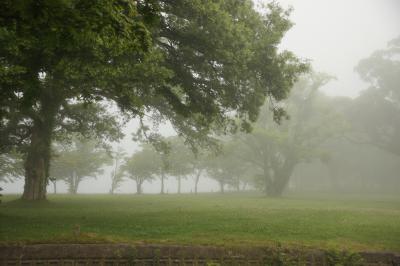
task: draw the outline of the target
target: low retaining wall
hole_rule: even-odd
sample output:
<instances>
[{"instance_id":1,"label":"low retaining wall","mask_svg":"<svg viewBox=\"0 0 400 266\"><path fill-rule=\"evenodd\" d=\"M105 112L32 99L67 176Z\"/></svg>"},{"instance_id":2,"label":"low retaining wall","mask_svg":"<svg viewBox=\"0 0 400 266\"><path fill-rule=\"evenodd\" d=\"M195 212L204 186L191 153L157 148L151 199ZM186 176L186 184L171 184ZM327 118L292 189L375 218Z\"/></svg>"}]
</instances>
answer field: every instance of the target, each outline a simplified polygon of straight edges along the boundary
<instances>
[{"instance_id":1,"label":"low retaining wall","mask_svg":"<svg viewBox=\"0 0 400 266\"><path fill-rule=\"evenodd\" d=\"M314 265L334 265L337 258L331 256L327 253L322 251L308 251L262 248L228 248L201 246L134 245L122 244L39 244L35 245L15 246L0 246L0 265L66 265L70 266L81 265L210 265ZM400 255L392 253L360 253L362 260L355 259L356 265L378 265L400 265ZM342 257L350 262L349 257Z\"/></svg>"}]
</instances>

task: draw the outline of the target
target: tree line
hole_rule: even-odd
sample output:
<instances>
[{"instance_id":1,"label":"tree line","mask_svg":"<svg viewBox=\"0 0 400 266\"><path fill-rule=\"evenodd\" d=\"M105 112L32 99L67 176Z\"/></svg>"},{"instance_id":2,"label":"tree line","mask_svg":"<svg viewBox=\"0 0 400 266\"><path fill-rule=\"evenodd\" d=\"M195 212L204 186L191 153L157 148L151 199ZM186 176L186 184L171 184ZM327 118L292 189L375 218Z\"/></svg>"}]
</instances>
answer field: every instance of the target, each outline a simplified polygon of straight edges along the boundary
<instances>
[{"instance_id":1,"label":"tree line","mask_svg":"<svg viewBox=\"0 0 400 266\"><path fill-rule=\"evenodd\" d=\"M104 1L70 0L19 1L7 0L0 2L0 152L5 155L14 151L22 153L25 183L22 200L45 200L46 188L50 180L53 142L69 142L73 136L80 135L84 138L102 141L116 141L122 138L121 127L128 120L150 118L155 127L162 121L170 121L176 132L194 145L208 145L210 133L218 132L250 131L249 124L257 119L259 109L267 97L279 101L286 98L292 85L300 74L308 70L308 64L288 51L279 51L278 46L284 35L291 26L288 12L275 3L267 5L262 12L256 11L251 0L233 0L229 1L199 0ZM158 131L151 131L153 127L142 123L140 135L155 143L159 137ZM276 108L277 120L283 110Z\"/></svg>"},{"instance_id":2,"label":"tree line","mask_svg":"<svg viewBox=\"0 0 400 266\"><path fill-rule=\"evenodd\" d=\"M368 152L375 153L374 149L395 157L399 156L398 138L400 130L399 97L397 86L399 82L399 65L395 64L400 46L400 38L390 42L387 49L375 52L372 56L360 61L356 68L361 77L370 82L371 86L354 99L346 97L329 97L320 91L323 86L335 78L324 73L311 73L303 75L294 85L288 98L280 103L287 112L287 117L283 117L278 124L274 122L274 113L269 102L265 102L256 121L252 125L252 132L239 132L228 135L213 135L216 146L209 148L193 146L183 137L179 136L158 139L159 142L142 142L141 149L130 156L121 148L111 151L92 141L75 139L68 145L55 145L50 180L64 180L69 186L69 193L76 193L78 184L85 178L99 174L104 165L112 165L110 193L114 193L127 178L135 181L137 194L143 193L143 183L160 179L160 193L165 194L164 181L168 178L175 178L177 182L177 193L181 193L181 181L188 178L194 181L193 192L197 193L200 179L205 177L213 179L218 182L220 192L224 192L227 187L234 191L259 190L270 196L280 196L287 187L297 167L302 164L315 167L316 163L325 167L334 190L358 181L358 186L381 185L386 183L386 187L397 186L399 182L395 169L380 169L379 178L368 179L368 174L360 168L370 169L367 165L375 163L365 156ZM350 146L363 147L363 151L355 154L365 162L361 165L351 156L347 156ZM19 168L2 170L22 175L21 163ZM351 178L358 174L361 179L355 181ZM373 159L378 164L385 165L378 159ZM11 153L7 160L15 160ZM5 164L11 166L16 164Z\"/></svg>"},{"instance_id":3,"label":"tree line","mask_svg":"<svg viewBox=\"0 0 400 266\"><path fill-rule=\"evenodd\" d=\"M22 199L33 201L46 199L46 186L56 177L68 181L72 193L83 178L101 173L98 166L111 162L104 145L120 140L123 136L121 129L128 120L137 119L141 122L134 139L153 145L161 163L148 164L152 154L145 143L142 151L133 155L129 160L114 161L114 189L124 174L137 181L138 192L145 179L154 178L147 168L155 167L163 181L168 172L180 181L190 171L199 177L204 173L193 165L200 163L202 154L214 150L226 155L207 160L207 174L219 181L222 191L226 183L239 185L248 178L268 195L279 196L287 185L294 168L300 163L317 158L329 163L329 156L320 150L322 143L341 134L350 141L375 146L394 154L399 155L399 91L399 39L392 41L386 50L378 51L357 66L357 72L372 85L355 100L346 99L331 101L319 93L317 89L329 80L330 76L319 74L305 75L310 69L309 63L288 51L279 51L279 43L292 25L289 19L290 12L273 3L267 5L260 11L255 9L251 0L189 0L113 1L62 0L22 1L5 0L0 2L0 155L2 180L15 176L23 175L25 183ZM177 134L193 154L187 158L170 148L156 128L165 121L170 122ZM183 162L193 156L195 163ZM346 120L353 130L346 131ZM175 157L173 165L166 157Z\"/></svg>"}]
</instances>

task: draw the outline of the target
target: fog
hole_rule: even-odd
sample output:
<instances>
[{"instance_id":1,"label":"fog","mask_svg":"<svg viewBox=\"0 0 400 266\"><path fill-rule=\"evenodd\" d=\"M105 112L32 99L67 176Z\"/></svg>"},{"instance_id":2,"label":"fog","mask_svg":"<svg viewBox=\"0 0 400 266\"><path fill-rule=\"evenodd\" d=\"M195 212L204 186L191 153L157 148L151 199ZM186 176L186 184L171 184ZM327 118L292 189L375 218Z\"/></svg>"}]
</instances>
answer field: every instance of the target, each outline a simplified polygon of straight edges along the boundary
<instances>
[{"instance_id":1,"label":"fog","mask_svg":"<svg viewBox=\"0 0 400 266\"><path fill-rule=\"evenodd\" d=\"M280 127L269 118L273 115L265 111L263 112L268 125L261 129L287 133L286 128L298 128L304 118L304 124L312 127L316 123L323 128L328 128L320 119L329 119L329 123L339 120L330 133L323 136L324 140L312 147L317 156L303 160L295 166L284 193L311 191L362 192L378 192L389 191L395 193L399 191L400 179L400 154L384 148L379 139L376 146L368 137L360 136L359 130L367 128L363 125L354 125L355 121L362 122L363 117L354 119L354 111L344 99L338 96L348 97L348 102L356 98L371 85L367 82L362 81L355 68L362 59L369 58L374 51L386 49L388 42L400 36L400 2L396 0L335 0L302 1L296 0L280 0L279 2L284 8L292 7L291 19L294 25L285 36L279 49L292 51L299 57L310 60L313 70L317 73L324 73L336 77L320 87L314 116L306 115L302 118L301 107L307 102L296 102L296 98L289 98L287 105L290 118L289 122L284 121ZM78 193L109 193L113 167L112 163L102 167L105 172L96 174L96 178L86 178L79 184ZM121 147L129 157L142 149L138 142L132 140L132 133L138 129L139 122L135 120L126 124L124 130L125 137L120 143L111 143L114 150ZM219 178L210 178L208 174L203 174L199 182L198 192L216 192L220 190ZM23 178L10 182L0 183L6 194L23 192ZM130 177L126 179L114 193L137 193L136 183ZM160 193L160 180L157 178L151 181L143 181L143 193ZM193 173L182 179L181 193L194 193ZM165 185L165 193L177 193L177 179L168 173ZM176 135L171 125L163 124L160 129L162 136L169 137ZM68 185L62 181L57 181L57 193L68 193ZM388 137L393 137L391 147L399 144L397 129L390 129L393 133ZM383 127L398 126L398 118L392 118ZM248 190L261 190L249 181ZM237 190L228 181L225 190ZM48 193L53 193L53 185L51 182L48 186ZM252 177L260 175L258 171L246 174ZM320 159L328 153L329 163ZM356 134L348 128L357 127ZM334 131L341 126L342 132ZM377 117L377 122L383 122L381 118ZM308 79L303 85L312 82ZM367 108L360 103L361 108ZM275 148L269 147L270 152ZM394 115L399 115L398 110ZM330 115L334 111L336 115ZM381 186L381 182L387 184ZM400 84L396 83L398 89Z\"/></svg>"}]
</instances>

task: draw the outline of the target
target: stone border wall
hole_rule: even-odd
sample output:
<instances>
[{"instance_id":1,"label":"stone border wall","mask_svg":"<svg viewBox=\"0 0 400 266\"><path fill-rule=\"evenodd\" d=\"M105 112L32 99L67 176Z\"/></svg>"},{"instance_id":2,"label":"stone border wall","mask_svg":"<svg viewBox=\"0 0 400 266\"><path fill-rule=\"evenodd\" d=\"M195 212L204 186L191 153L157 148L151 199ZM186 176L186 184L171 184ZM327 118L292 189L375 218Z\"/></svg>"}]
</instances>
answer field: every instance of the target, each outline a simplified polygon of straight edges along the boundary
<instances>
[{"instance_id":1,"label":"stone border wall","mask_svg":"<svg viewBox=\"0 0 400 266\"><path fill-rule=\"evenodd\" d=\"M328 258L326 252L317 250L309 251L263 248L259 247L251 248L229 248L202 246L144 245L112 244L35 244L37 245L14 246L0 246L0 265L16 265L30 265L34 266L55 265L75 266L80 265L154 265L248 265L332 265ZM400 254L372 252L370 253L360 253L363 265L400 265Z\"/></svg>"}]
</instances>

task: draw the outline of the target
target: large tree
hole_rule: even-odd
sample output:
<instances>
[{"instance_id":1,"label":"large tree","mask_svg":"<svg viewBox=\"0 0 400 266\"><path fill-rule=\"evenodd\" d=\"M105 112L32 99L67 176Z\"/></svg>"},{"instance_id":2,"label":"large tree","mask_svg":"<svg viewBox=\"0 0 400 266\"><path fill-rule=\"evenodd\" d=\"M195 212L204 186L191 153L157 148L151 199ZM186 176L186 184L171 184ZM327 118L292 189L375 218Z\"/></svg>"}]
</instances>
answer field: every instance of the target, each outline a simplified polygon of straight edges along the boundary
<instances>
[{"instance_id":1,"label":"large tree","mask_svg":"<svg viewBox=\"0 0 400 266\"><path fill-rule=\"evenodd\" d=\"M389 42L387 49L374 52L371 56L360 61L356 68L361 78L370 84L369 88L361 92L360 96L354 100L352 105L348 109L351 121L358 134L353 134L348 138L354 142L367 144L371 144L396 155L400 156L400 78L400 37Z\"/></svg>"},{"instance_id":2,"label":"large tree","mask_svg":"<svg viewBox=\"0 0 400 266\"><path fill-rule=\"evenodd\" d=\"M269 116L262 116L257 123L254 131L250 134L237 136L241 142L239 155L242 161L250 163L253 167L259 171L258 177L262 178L265 193L270 196L280 196L283 192L295 168L299 163L309 161L315 159L323 159L326 154L321 145L325 143L329 138L340 135L344 127L344 121L336 110L326 101L326 97L317 90L332 78L323 74L315 74L307 76L300 80L293 89L293 93L286 102L290 117L279 125L270 123Z\"/></svg>"},{"instance_id":3,"label":"large tree","mask_svg":"<svg viewBox=\"0 0 400 266\"><path fill-rule=\"evenodd\" d=\"M248 129L249 121L255 121L266 96L278 101L287 97L290 88L300 72L306 71L307 66L289 52L278 52L278 46L284 34L291 26L287 12L272 3L262 15L255 11L250 0L242 1L183 0L173 1L58 0L24 1L4 0L0 4L0 145L2 153L16 147L26 155L25 168L25 183L23 199L30 200L45 199L51 156L50 149L52 141L62 133L77 132L101 137L116 136L116 123L107 113L107 109L96 104L99 111L90 116L86 115L86 109L97 103L113 102L125 113L142 118L148 113L158 120L169 120L178 132L192 140L205 140L208 132L217 128L228 130L235 129L233 113L241 122L241 128Z\"/></svg>"}]
</instances>

